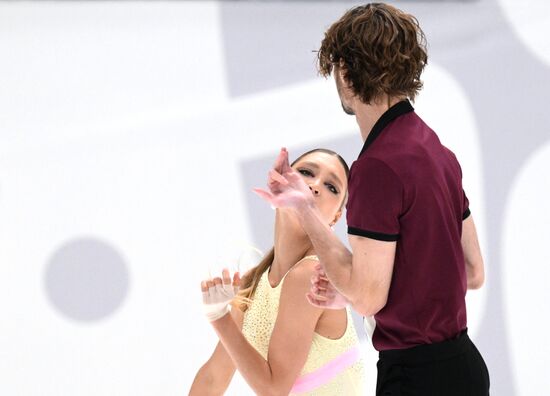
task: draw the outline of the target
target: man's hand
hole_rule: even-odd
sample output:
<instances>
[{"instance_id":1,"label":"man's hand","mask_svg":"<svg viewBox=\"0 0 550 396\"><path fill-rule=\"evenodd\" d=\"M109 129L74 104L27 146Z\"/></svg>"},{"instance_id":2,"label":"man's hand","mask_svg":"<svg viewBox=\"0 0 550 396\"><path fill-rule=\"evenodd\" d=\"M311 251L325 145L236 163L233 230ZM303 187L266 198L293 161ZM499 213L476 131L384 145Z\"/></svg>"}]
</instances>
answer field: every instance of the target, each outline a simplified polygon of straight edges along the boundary
<instances>
[{"instance_id":1,"label":"man's hand","mask_svg":"<svg viewBox=\"0 0 550 396\"><path fill-rule=\"evenodd\" d=\"M223 269L222 274L223 279L219 277L209 279L201 282L201 289L203 297L203 306L207 319L211 322L217 320L226 315L229 311L229 305L238 292L240 284L240 276L238 272L235 273L232 281L228 269Z\"/></svg>"},{"instance_id":2,"label":"man's hand","mask_svg":"<svg viewBox=\"0 0 550 396\"><path fill-rule=\"evenodd\" d=\"M306 295L307 300L314 306L327 309L343 309L349 305L349 301L341 294L337 291L335 287L331 284L322 268L320 264L315 267L316 274L312 276L311 281L312 284L311 289Z\"/></svg>"},{"instance_id":3,"label":"man's hand","mask_svg":"<svg viewBox=\"0 0 550 396\"><path fill-rule=\"evenodd\" d=\"M273 167L269 172L268 177L268 185L269 191L258 188L252 190L269 203L275 208L288 207L298 209L313 202L313 196L309 187L304 181L300 174L290 167L288 157L288 151L283 147Z\"/></svg>"}]
</instances>

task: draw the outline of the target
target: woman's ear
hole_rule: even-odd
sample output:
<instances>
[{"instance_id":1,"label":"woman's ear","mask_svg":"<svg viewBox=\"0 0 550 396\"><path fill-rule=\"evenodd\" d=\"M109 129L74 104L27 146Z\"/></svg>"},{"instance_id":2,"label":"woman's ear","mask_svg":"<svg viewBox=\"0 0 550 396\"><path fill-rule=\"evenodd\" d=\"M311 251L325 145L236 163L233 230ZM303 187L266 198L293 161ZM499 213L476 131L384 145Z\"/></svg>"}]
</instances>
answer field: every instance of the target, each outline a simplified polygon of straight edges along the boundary
<instances>
[{"instance_id":1,"label":"woman's ear","mask_svg":"<svg viewBox=\"0 0 550 396\"><path fill-rule=\"evenodd\" d=\"M340 218L342 214L342 210L340 209L335 215L334 219L333 220L330 225L330 226L334 226L334 225Z\"/></svg>"}]
</instances>

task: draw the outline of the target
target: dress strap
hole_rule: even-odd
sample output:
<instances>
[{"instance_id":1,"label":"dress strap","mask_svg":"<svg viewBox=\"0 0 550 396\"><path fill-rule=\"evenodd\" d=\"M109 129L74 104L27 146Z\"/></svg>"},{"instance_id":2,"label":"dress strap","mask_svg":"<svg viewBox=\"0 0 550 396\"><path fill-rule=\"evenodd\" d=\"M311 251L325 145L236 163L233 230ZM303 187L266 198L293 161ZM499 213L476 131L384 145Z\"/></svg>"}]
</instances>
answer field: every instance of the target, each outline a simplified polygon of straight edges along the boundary
<instances>
[{"instance_id":1,"label":"dress strap","mask_svg":"<svg viewBox=\"0 0 550 396\"><path fill-rule=\"evenodd\" d=\"M308 255L310 256L306 256L299 260L295 265L296 265L302 262L302 261L310 259L313 260L319 261L319 259L317 255Z\"/></svg>"},{"instance_id":2,"label":"dress strap","mask_svg":"<svg viewBox=\"0 0 550 396\"><path fill-rule=\"evenodd\" d=\"M275 289L279 288L282 284L286 277L294 267L303 261L309 259L320 261L316 255L310 255L304 257L294 264L284 275L281 279L277 286L273 287L269 286L272 288L270 289ZM269 271L265 271L263 277L264 275L267 277ZM269 281L266 277L268 283L269 285Z\"/></svg>"}]
</instances>

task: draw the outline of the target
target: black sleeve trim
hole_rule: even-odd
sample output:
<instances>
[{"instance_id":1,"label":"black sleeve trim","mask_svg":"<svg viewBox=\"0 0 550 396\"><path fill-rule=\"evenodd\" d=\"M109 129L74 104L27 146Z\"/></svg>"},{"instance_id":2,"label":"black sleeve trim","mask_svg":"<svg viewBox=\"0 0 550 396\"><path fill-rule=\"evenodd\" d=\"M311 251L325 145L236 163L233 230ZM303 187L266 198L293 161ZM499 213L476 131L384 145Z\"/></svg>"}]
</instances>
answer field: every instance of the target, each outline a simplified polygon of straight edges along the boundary
<instances>
[{"instance_id":1,"label":"black sleeve trim","mask_svg":"<svg viewBox=\"0 0 550 396\"><path fill-rule=\"evenodd\" d=\"M471 214L471 212L469 208L463 213L463 220L467 219Z\"/></svg>"},{"instance_id":2,"label":"black sleeve trim","mask_svg":"<svg viewBox=\"0 0 550 396\"><path fill-rule=\"evenodd\" d=\"M352 227L348 227L348 234L360 236L382 241L397 241L399 238L399 234L387 234L376 232L368 231L357 228Z\"/></svg>"}]
</instances>

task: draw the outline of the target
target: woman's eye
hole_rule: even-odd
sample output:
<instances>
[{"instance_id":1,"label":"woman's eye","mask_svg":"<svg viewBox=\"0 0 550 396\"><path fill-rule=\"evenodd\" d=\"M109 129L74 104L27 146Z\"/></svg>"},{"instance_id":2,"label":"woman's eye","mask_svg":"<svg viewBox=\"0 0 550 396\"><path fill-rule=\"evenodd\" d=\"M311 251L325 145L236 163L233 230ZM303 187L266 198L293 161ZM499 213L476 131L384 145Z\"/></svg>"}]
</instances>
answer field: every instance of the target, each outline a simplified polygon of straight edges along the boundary
<instances>
[{"instance_id":1,"label":"woman's eye","mask_svg":"<svg viewBox=\"0 0 550 396\"><path fill-rule=\"evenodd\" d=\"M310 170L304 169L300 169L299 172L304 175L307 176L311 176L309 177L313 176L312 172L308 171Z\"/></svg>"},{"instance_id":2,"label":"woman's eye","mask_svg":"<svg viewBox=\"0 0 550 396\"><path fill-rule=\"evenodd\" d=\"M331 184L327 184L327 188L334 194L338 194L338 190Z\"/></svg>"}]
</instances>

